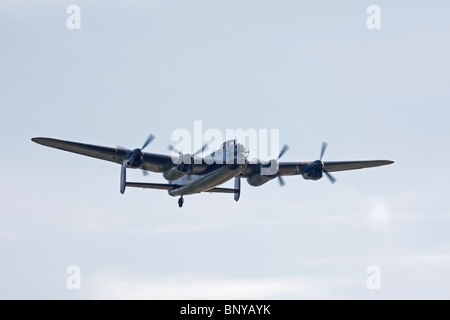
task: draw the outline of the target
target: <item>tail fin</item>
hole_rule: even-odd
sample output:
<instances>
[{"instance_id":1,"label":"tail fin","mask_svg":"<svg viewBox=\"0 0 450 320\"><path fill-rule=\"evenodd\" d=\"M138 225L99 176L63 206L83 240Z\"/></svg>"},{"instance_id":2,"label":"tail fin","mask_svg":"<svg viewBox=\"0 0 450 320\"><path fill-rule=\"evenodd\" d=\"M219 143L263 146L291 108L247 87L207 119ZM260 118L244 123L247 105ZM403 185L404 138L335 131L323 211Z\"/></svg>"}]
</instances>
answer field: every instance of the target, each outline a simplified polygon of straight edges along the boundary
<instances>
[{"instance_id":1,"label":"tail fin","mask_svg":"<svg viewBox=\"0 0 450 320\"><path fill-rule=\"evenodd\" d=\"M235 189L234 196L234 200L237 201L239 200L240 196L240 192L241 186L240 177L236 176L238 177L235 177L235 181L234 188Z\"/></svg>"},{"instance_id":2,"label":"tail fin","mask_svg":"<svg viewBox=\"0 0 450 320\"><path fill-rule=\"evenodd\" d=\"M121 168L120 185L120 192L122 195L125 191L126 185L126 169L125 165L122 165Z\"/></svg>"}]
</instances>

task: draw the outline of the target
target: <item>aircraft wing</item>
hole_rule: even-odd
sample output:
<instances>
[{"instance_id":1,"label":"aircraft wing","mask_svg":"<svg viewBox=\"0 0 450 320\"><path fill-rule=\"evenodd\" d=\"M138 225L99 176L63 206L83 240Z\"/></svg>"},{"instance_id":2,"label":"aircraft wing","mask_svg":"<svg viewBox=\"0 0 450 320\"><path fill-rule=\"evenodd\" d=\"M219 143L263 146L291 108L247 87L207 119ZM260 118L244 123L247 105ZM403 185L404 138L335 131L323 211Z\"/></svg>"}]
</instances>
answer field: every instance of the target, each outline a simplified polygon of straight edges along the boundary
<instances>
[{"instance_id":1,"label":"aircraft wing","mask_svg":"<svg viewBox=\"0 0 450 320\"><path fill-rule=\"evenodd\" d=\"M332 161L324 162L324 169L329 172L360 169L367 168L382 166L387 165L394 163L394 161L386 160L372 160L368 161Z\"/></svg>"},{"instance_id":2,"label":"aircraft wing","mask_svg":"<svg viewBox=\"0 0 450 320\"><path fill-rule=\"evenodd\" d=\"M33 142L49 147L58 149L86 156L108 161L122 165L127 155L130 150L119 148L106 147L81 143L48 138L39 138L32 138ZM170 156L166 155L148 153L144 153L143 158L144 162L141 168L153 172L162 172L173 164Z\"/></svg>"},{"instance_id":3,"label":"aircraft wing","mask_svg":"<svg viewBox=\"0 0 450 320\"><path fill-rule=\"evenodd\" d=\"M367 168L375 167L387 165L394 163L394 161L386 160L369 160L365 161L324 161L324 169L328 172L332 172L339 171L360 169ZM311 162L279 162L279 175L283 176L303 174L304 168Z\"/></svg>"}]
</instances>

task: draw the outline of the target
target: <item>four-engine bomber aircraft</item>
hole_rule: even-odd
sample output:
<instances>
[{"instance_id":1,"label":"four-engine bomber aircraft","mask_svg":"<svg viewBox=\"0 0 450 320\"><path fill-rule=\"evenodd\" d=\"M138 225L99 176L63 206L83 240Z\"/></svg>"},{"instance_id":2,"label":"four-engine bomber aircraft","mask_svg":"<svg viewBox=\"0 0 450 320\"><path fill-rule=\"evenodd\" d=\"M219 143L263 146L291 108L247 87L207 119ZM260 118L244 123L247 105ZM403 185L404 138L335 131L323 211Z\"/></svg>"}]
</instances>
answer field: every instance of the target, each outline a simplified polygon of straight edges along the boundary
<instances>
[{"instance_id":1,"label":"four-engine bomber aircraft","mask_svg":"<svg viewBox=\"0 0 450 320\"><path fill-rule=\"evenodd\" d=\"M323 142L319 159L311 162L278 162L287 150L288 146L284 145L277 159L266 162L258 160L249 160L248 155L243 145L234 140L225 141L220 148L203 158L196 156L206 149L206 145L193 154L183 154L170 145L168 149L172 151L172 155L167 155L142 152L155 137L151 134L141 148L130 150L122 147L112 148L47 138L32 138L34 142L45 146L121 164L120 193L124 193L126 187L146 188L168 190L169 196L180 197L177 204L182 208L184 201L183 196L203 192L232 193L236 202L240 198L240 178L246 178L248 183L252 186L260 186L273 179L278 178L280 185L284 185L283 176L299 175L308 180L318 180L325 174L333 184L336 180L329 172L375 167L391 164L394 161L384 160L356 161L321 161L328 144ZM153 183L126 182L126 168L141 169L145 175L148 171L162 173L168 184ZM234 188L224 188L218 186L234 178Z\"/></svg>"}]
</instances>

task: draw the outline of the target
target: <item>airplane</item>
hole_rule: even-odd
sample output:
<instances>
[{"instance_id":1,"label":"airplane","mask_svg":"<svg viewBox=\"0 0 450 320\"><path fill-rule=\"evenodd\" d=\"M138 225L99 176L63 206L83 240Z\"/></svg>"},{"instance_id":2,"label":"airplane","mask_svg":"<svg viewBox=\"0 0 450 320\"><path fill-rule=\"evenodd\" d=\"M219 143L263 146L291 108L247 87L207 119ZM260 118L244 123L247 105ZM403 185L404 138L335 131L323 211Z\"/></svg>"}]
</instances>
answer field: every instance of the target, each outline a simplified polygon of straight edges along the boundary
<instances>
[{"instance_id":1,"label":"airplane","mask_svg":"<svg viewBox=\"0 0 450 320\"><path fill-rule=\"evenodd\" d=\"M184 196L205 192L234 194L234 200L239 201L241 189L241 178L246 178L250 186L257 187L277 178L281 187L285 185L284 176L300 175L307 180L319 180L325 175L332 184L337 180L332 176L330 172L376 167L391 164L395 161L385 160L351 161L322 161L328 143L322 142L319 160L307 162L279 162L280 158L285 154L289 147L284 145L277 158L269 161L253 160L248 158L248 153L243 145L235 139L224 142L219 149L204 157L197 156L205 151L207 144L193 154L183 154L170 144L168 148L173 154L169 155L144 152L142 151L156 138L151 134L144 143L142 147L131 150L123 147L113 148L48 138L38 137L30 139L35 143L45 146L116 163L121 165L120 184L120 193L124 194L126 187L167 190L169 195L173 197L179 197L177 206L182 207L184 202ZM134 169L141 169L146 176L150 172L161 173L168 183L127 182L126 177L127 168ZM234 188L224 188L219 186L234 178Z\"/></svg>"}]
</instances>

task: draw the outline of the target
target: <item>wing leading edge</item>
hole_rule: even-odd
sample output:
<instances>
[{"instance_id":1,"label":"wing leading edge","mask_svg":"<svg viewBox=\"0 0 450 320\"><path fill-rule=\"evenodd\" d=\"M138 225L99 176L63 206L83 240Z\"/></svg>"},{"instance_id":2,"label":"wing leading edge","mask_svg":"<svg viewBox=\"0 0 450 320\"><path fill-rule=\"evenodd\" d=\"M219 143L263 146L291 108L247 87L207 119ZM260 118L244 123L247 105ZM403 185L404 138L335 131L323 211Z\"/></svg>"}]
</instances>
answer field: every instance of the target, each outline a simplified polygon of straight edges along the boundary
<instances>
[{"instance_id":1,"label":"wing leading edge","mask_svg":"<svg viewBox=\"0 0 450 320\"><path fill-rule=\"evenodd\" d=\"M123 163L130 150L119 148L106 147L81 143L48 138L37 137L30 140L41 145L53 148L78 154L120 164L124 164ZM143 162L142 169L155 172L162 172L172 165L172 161L171 157L167 155L148 153L143 153Z\"/></svg>"},{"instance_id":2,"label":"wing leading edge","mask_svg":"<svg viewBox=\"0 0 450 320\"><path fill-rule=\"evenodd\" d=\"M368 160L364 161L324 161L324 169L328 172L334 172L339 171L352 170L376 167L388 165L394 163L394 161L388 160ZM303 174L304 172L304 168L312 162L279 162L279 175L284 176Z\"/></svg>"},{"instance_id":3,"label":"wing leading edge","mask_svg":"<svg viewBox=\"0 0 450 320\"><path fill-rule=\"evenodd\" d=\"M394 163L394 161L388 160L373 160L369 161L332 161L324 162L324 169L329 172L334 172L338 171L351 170L359 169L376 167L388 165Z\"/></svg>"}]
</instances>

